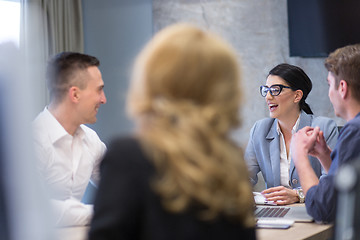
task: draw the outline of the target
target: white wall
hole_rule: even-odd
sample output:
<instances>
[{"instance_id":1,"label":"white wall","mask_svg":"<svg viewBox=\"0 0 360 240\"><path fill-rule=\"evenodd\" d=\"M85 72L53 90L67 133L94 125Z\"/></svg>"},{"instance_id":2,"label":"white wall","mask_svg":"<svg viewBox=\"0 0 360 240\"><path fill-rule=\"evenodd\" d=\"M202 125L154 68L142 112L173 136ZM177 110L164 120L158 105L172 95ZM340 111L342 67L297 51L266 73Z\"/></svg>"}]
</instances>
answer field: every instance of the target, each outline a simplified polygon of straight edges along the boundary
<instances>
[{"instance_id":1,"label":"white wall","mask_svg":"<svg viewBox=\"0 0 360 240\"><path fill-rule=\"evenodd\" d=\"M152 37L152 0L82 0L83 9L84 37L85 53L96 56L100 61L100 68L105 86L104 90L107 98L107 103L101 106L97 118L97 123L90 126L96 131L101 139L107 144L111 139L117 135L129 134L132 130L133 126L132 122L127 118L125 110L125 102L132 62L145 43ZM92 203L94 196L94 189L90 184L82 200L86 203Z\"/></svg>"},{"instance_id":2,"label":"white wall","mask_svg":"<svg viewBox=\"0 0 360 240\"><path fill-rule=\"evenodd\" d=\"M125 99L133 60L143 46L152 37L152 0L83 0L84 40L85 38L85 53L96 56L101 62L100 67L105 85L105 92L107 99L107 104L103 105L99 110L97 123L89 127L96 130L101 139L106 143L116 135L130 133L133 127L132 122L126 117L125 108Z\"/></svg>"}]
</instances>

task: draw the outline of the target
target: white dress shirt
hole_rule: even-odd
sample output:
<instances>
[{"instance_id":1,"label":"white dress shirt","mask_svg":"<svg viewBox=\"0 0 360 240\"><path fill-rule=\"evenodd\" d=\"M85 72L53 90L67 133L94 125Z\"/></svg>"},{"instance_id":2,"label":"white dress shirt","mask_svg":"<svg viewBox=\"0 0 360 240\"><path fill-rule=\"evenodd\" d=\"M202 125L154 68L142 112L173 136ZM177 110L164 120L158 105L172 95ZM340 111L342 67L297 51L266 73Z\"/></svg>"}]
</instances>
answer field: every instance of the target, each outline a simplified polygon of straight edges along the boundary
<instances>
[{"instance_id":1,"label":"white dress shirt","mask_svg":"<svg viewBox=\"0 0 360 240\"><path fill-rule=\"evenodd\" d=\"M277 131L280 137L280 181L281 185L290 188L289 175L290 166L291 160L291 153L290 151L288 155L287 153L286 146L283 134L278 123L277 126ZM292 129L292 136L297 130L299 125L300 115L299 116L297 120Z\"/></svg>"},{"instance_id":2,"label":"white dress shirt","mask_svg":"<svg viewBox=\"0 0 360 240\"><path fill-rule=\"evenodd\" d=\"M38 162L37 166L44 181L45 185L48 189L54 211L55 221L55 226L67 226L86 225L90 223L93 209L91 205L80 203L89 181L96 185L99 181L100 175L99 165L106 150L106 146L99 138L95 131L84 125L82 125L78 128L73 137L69 134L49 111L46 107L37 117L33 123L34 141Z\"/></svg>"}]
</instances>

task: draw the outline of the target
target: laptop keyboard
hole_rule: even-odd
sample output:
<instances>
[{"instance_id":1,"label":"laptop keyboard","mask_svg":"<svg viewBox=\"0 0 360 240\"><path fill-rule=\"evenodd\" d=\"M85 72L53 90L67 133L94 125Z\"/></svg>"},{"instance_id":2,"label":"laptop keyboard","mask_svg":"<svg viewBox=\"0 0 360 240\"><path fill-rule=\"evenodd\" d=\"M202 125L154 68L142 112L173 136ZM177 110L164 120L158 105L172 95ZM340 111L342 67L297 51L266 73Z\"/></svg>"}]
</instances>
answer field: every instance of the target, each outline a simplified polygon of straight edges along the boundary
<instances>
[{"instance_id":1,"label":"laptop keyboard","mask_svg":"<svg viewBox=\"0 0 360 240\"><path fill-rule=\"evenodd\" d=\"M290 209L291 208L281 207L264 207L263 209L256 213L256 217L283 217L287 214Z\"/></svg>"}]
</instances>

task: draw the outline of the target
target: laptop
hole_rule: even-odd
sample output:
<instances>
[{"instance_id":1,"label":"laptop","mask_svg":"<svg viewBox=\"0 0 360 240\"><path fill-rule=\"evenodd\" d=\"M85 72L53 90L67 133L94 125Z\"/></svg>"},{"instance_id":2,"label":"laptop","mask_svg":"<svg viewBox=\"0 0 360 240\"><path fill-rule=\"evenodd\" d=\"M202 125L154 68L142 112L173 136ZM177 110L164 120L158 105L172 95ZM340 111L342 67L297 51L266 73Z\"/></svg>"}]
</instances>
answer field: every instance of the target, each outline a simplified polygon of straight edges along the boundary
<instances>
[{"instance_id":1,"label":"laptop","mask_svg":"<svg viewBox=\"0 0 360 240\"><path fill-rule=\"evenodd\" d=\"M265 197L260 193L254 191L254 199L256 204L255 213L256 220L261 219L269 220L274 219L281 219L292 220L295 222L312 222L313 218L307 213L306 208L304 204L293 205L281 206L277 206L273 201L267 201Z\"/></svg>"},{"instance_id":2,"label":"laptop","mask_svg":"<svg viewBox=\"0 0 360 240\"><path fill-rule=\"evenodd\" d=\"M282 206L260 205L256 205L255 214L256 219L264 219L268 220L275 219L281 219L292 220L296 222L312 222L313 218L307 213L305 205L301 204L303 205Z\"/></svg>"}]
</instances>

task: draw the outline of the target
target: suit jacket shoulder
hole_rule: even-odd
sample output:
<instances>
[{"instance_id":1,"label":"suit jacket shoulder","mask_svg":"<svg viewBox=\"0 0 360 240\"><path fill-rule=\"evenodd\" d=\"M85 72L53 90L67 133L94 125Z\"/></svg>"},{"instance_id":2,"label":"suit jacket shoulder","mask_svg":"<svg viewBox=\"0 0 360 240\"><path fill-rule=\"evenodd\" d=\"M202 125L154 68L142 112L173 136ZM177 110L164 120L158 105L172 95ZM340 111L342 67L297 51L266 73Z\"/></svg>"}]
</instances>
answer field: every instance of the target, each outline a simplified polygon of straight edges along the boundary
<instances>
[{"instance_id":1,"label":"suit jacket shoulder","mask_svg":"<svg viewBox=\"0 0 360 240\"><path fill-rule=\"evenodd\" d=\"M256 136L256 139L263 139L268 137L275 137L271 134L270 135L268 134L273 132L270 131L275 128L273 127L276 126L277 122L277 120L273 118L266 118L256 121L251 130L250 137L253 138L253 136ZM276 127L275 130L276 132ZM276 133L275 131L274 134Z\"/></svg>"}]
</instances>

